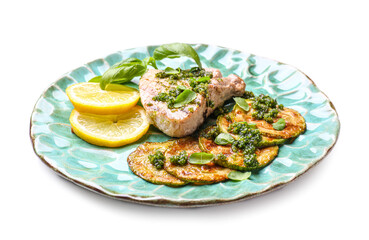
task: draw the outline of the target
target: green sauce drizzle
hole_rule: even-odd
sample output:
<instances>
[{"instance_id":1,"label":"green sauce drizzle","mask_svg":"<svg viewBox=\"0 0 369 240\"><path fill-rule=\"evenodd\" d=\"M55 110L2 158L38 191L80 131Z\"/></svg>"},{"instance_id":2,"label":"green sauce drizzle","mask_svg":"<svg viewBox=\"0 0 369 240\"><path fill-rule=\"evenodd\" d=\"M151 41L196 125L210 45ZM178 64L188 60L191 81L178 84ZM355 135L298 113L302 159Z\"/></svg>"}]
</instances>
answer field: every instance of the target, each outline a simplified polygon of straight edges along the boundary
<instances>
[{"instance_id":1,"label":"green sauce drizzle","mask_svg":"<svg viewBox=\"0 0 369 240\"><path fill-rule=\"evenodd\" d=\"M171 163L178 166L183 166L187 164L188 155L186 151L182 151L179 155L173 156L169 158Z\"/></svg>"},{"instance_id":2,"label":"green sauce drizzle","mask_svg":"<svg viewBox=\"0 0 369 240\"><path fill-rule=\"evenodd\" d=\"M169 110L170 109L174 108L175 101L178 95L179 95L184 91L182 88L178 87L174 89L172 89L167 93L160 93L154 97L153 96L153 100L158 101L166 102L168 106Z\"/></svg>"},{"instance_id":3,"label":"green sauce drizzle","mask_svg":"<svg viewBox=\"0 0 369 240\"><path fill-rule=\"evenodd\" d=\"M195 92L200 94L206 98L207 102L207 106L214 107L214 103L209 99L208 90L208 85L212 77L212 73L204 70L206 69L195 67L190 69L184 70L177 68L176 70L167 68L167 70L156 73L156 77L161 78L168 78L168 82L173 85L176 84L176 80L187 80L192 89L191 90ZM178 88L174 90L171 90L167 93L159 93L157 96L153 97L153 100L167 102L168 104L168 108L173 108L175 99L181 92L178 93L178 90L182 90Z\"/></svg>"},{"instance_id":4,"label":"green sauce drizzle","mask_svg":"<svg viewBox=\"0 0 369 240\"><path fill-rule=\"evenodd\" d=\"M212 127L209 131L202 131L201 133L201 137L203 137L207 139L213 140L220 134L220 130L218 126L214 126L216 127Z\"/></svg>"},{"instance_id":5,"label":"green sauce drizzle","mask_svg":"<svg viewBox=\"0 0 369 240\"><path fill-rule=\"evenodd\" d=\"M192 78L203 77L208 77L212 78L212 73L210 72L206 72L205 69L197 67L193 67L193 68L185 70L183 70L180 68L175 69L178 71L173 71L171 68L170 71L162 71L157 73L156 76L156 77L161 78L168 78L171 80L176 80Z\"/></svg>"},{"instance_id":6,"label":"green sauce drizzle","mask_svg":"<svg viewBox=\"0 0 369 240\"><path fill-rule=\"evenodd\" d=\"M251 125L245 122L237 122L231 124L228 129L229 132L239 135L239 138L232 143L232 149L235 153L239 149L243 153L245 166L246 165L250 167L255 167L259 165L255 151L256 151L256 147L262 138L259 130L255 128L255 125Z\"/></svg>"},{"instance_id":7,"label":"green sauce drizzle","mask_svg":"<svg viewBox=\"0 0 369 240\"><path fill-rule=\"evenodd\" d=\"M280 110L283 110L283 105L281 104L278 105L277 101L268 95L261 94L253 99L252 107L256 110L255 111L252 115L253 118L260 120L264 120L269 123L273 123L273 119L276 118Z\"/></svg>"},{"instance_id":8,"label":"green sauce drizzle","mask_svg":"<svg viewBox=\"0 0 369 240\"><path fill-rule=\"evenodd\" d=\"M162 169L163 169L164 165L165 156L164 156L163 152L162 152L158 150L153 155L149 155L148 158L151 164L154 165L155 168L159 170Z\"/></svg>"}]
</instances>

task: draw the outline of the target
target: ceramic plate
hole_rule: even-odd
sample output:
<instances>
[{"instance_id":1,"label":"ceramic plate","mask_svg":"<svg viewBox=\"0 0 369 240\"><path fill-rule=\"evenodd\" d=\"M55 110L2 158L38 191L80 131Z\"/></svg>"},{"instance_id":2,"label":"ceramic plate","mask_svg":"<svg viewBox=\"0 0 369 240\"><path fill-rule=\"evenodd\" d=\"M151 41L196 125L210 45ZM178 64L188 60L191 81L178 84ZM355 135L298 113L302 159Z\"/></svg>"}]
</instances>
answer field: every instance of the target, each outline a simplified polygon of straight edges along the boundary
<instances>
[{"instance_id":1,"label":"ceramic plate","mask_svg":"<svg viewBox=\"0 0 369 240\"><path fill-rule=\"evenodd\" d=\"M193 45L199 55L204 66L220 69L224 76L234 73L240 76L246 83L246 89L257 94L264 93L272 96L285 106L299 111L306 119L307 131L296 139L293 144L281 146L278 156L272 163L257 174L253 174L249 180L239 182L229 181L211 185L199 186L186 186L178 188L173 188L162 185L154 185L143 180L132 173L127 164L126 158L140 144L146 141L164 141L170 138L154 128L150 128L149 132L136 143L118 148L105 148L92 145L85 142L72 133L68 118L73 108L64 91L69 85L80 82L85 82L95 76L100 75L116 62L129 57L135 57L141 59L153 54L154 49L158 46L151 46L124 50L93 61L66 74L46 89L37 102L31 117L31 124L30 133L35 152L45 164L63 177L81 186L96 192L116 199L163 206L178 207L190 207L211 205L242 200L276 189L289 183L304 173L326 156L337 140L340 126L338 116L333 105L329 100L305 74L293 67L279 62L239 51L221 47L201 44ZM194 62L186 58L164 60L158 63L158 68L163 70L166 66L188 68L195 66ZM133 80L137 83L138 79Z\"/></svg>"}]
</instances>

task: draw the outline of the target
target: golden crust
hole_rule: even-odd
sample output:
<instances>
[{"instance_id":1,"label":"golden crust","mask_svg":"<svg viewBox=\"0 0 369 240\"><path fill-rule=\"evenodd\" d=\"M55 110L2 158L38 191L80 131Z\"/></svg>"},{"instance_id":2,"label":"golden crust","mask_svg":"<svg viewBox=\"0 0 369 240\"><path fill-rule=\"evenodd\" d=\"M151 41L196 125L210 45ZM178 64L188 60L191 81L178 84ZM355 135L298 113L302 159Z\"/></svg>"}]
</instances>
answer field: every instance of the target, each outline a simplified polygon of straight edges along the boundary
<instances>
[{"instance_id":1,"label":"golden crust","mask_svg":"<svg viewBox=\"0 0 369 240\"><path fill-rule=\"evenodd\" d=\"M207 139L203 137L199 137L199 145L203 151L211 153L215 155L223 153L226 157L226 160L215 159L215 163L221 166L232 169L236 170L245 171L252 171L260 169L271 163L275 159L278 154L279 146L273 146L256 150L255 154L257 155L257 161L259 162L259 166L255 167L248 167L244 162L244 158L242 153L237 152L233 152L232 149L231 144L220 146L222 145L217 145L214 141Z\"/></svg>"},{"instance_id":2,"label":"golden crust","mask_svg":"<svg viewBox=\"0 0 369 240\"><path fill-rule=\"evenodd\" d=\"M173 176L168 173L163 169L159 170L154 167L149 161L148 156L154 154L158 150L163 152L169 147L173 144L173 141L161 142L163 143L155 142L147 142L141 145L133 152L129 156L127 160L129 166L133 173L147 181L156 184L162 184L174 187L178 186L182 186L187 183Z\"/></svg>"},{"instance_id":3,"label":"golden crust","mask_svg":"<svg viewBox=\"0 0 369 240\"><path fill-rule=\"evenodd\" d=\"M251 103L249 103L250 109L247 113L242 109L236 106L232 112L232 116L235 122L240 122L245 121L249 123L255 123L260 131L262 135L269 137L276 138L280 138L287 139L296 137L305 131L306 127L305 119L302 116L302 115L295 110L288 108L284 108L277 116L274 122L276 122L281 118L285 119L286 124L285 128L279 131L274 129L272 124L269 123L264 120L257 120L252 117L252 114L254 111L251 106Z\"/></svg>"},{"instance_id":4,"label":"golden crust","mask_svg":"<svg viewBox=\"0 0 369 240\"><path fill-rule=\"evenodd\" d=\"M164 169L168 172L181 180L190 182L196 184L209 184L224 181L228 179L228 174L232 170L213 165L196 165L188 163L184 166L177 166L172 164L169 159L171 156L178 155L181 151L186 151L189 157L193 153L197 152L201 152L198 144L198 140L194 138L189 137L187 138L183 138L176 140L174 144L167 150L165 154L166 160L164 165Z\"/></svg>"}]
</instances>

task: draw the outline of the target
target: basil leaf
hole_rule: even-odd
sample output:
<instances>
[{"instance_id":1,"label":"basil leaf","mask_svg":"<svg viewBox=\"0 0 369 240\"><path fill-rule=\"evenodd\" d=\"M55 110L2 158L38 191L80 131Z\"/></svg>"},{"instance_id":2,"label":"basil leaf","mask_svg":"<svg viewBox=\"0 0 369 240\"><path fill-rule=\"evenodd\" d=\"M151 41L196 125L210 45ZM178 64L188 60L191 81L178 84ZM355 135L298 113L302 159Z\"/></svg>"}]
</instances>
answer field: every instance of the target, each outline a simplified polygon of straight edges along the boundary
<instances>
[{"instance_id":1,"label":"basil leaf","mask_svg":"<svg viewBox=\"0 0 369 240\"><path fill-rule=\"evenodd\" d=\"M203 77L202 77L195 80L196 82L201 83L208 83L211 78L207 76Z\"/></svg>"},{"instance_id":2,"label":"basil leaf","mask_svg":"<svg viewBox=\"0 0 369 240\"><path fill-rule=\"evenodd\" d=\"M199 57L197 53L190 45L182 43L173 43L171 44L164 44L160 46L154 50L153 57L157 60L161 60L167 58L178 58L183 56L188 57L194 60L199 67L202 68L201 62Z\"/></svg>"},{"instance_id":3,"label":"basil leaf","mask_svg":"<svg viewBox=\"0 0 369 240\"><path fill-rule=\"evenodd\" d=\"M158 69L156 64L156 60L152 57L147 57L142 60L146 65L147 66L151 66L156 69Z\"/></svg>"},{"instance_id":4,"label":"basil leaf","mask_svg":"<svg viewBox=\"0 0 369 240\"><path fill-rule=\"evenodd\" d=\"M249 106L245 99L244 98L236 97L234 98L233 98L238 106L242 108L243 110L248 111L249 111Z\"/></svg>"},{"instance_id":5,"label":"basil leaf","mask_svg":"<svg viewBox=\"0 0 369 240\"><path fill-rule=\"evenodd\" d=\"M182 93L178 95L174 102L173 108L177 108L181 107L189 103L195 99L196 99L196 93L191 90L187 89L182 92Z\"/></svg>"},{"instance_id":6,"label":"basil leaf","mask_svg":"<svg viewBox=\"0 0 369 240\"><path fill-rule=\"evenodd\" d=\"M200 152L196 153L191 154L188 160L189 163L194 164L206 164L210 162L214 159L214 155L210 153Z\"/></svg>"},{"instance_id":7,"label":"basil leaf","mask_svg":"<svg viewBox=\"0 0 369 240\"><path fill-rule=\"evenodd\" d=\"M228 178L235 181L242 181L247 179L251 176L251 172L245 172L233 171L228 174Z\"/></svg>"},{"instance_id":8,"label":"basil leaf","mask_svg":"<svg viewBox=\"0 0 369 240\"><path fill-rule=\"evenodd\" d=\"M176 74L180 73L180 69L174 69L170 67L168 67L164 70L166 74Z\"/></svg>"},{"instance_id":9,"label":"basil leaf","mask_svg":"<svg viewBox=\"0 0 369 240\"><path fill-rule=\"evenodd\" d=\"M277 122L273 123L273 128L276 130L283 130L285 128L286 124L285 120L282 118L280 118Z\"/></svg>"},{"instance_id":10,"label":"basil leaf","mask_svg":"<svg viewBox=\"0 0 369 240\"><path fill-rule=\"evenodd\" d=\"M181 85L177 86L177 90L178 89L183 91L187 89L185 86Z\"/></svg>"},{"instance_id":11,"label":"basil leaf","mask_svg":"<svg viewBox=\"0 0 369 240\"><path fill-rule=\"evenodd\" d=\"M102 76L102 78L100 82L100 87L104 90L107 84L112 83L123 83L127 82L131 80L135 77L143 75L146 71L147 67L146 63L136 58L127 58L129 59L122 60L122 61L115 64L106 71Z\"/></svg>"},{"instance_id":12,"label":"basil leaf","mask_svg":"<svg viewBox=\"0 0 369 240\"><path fill-rule=\"evenodd\" d=\"M92 82L99 83L101 80L102 76L97 76L95 77L90 79L88 82Z\"/></svg>"},{"instance_id":13,"label":"basil leaf","mask_svg":"<svg viewBox=\"0 0 369 240\"><path fill-rule=\"evenodd\" d=\"M215 138L214 142L219 145L224 145L231 144L234 140L231 134L227 133L221 133Z\"/></svg>"}]
</instances>

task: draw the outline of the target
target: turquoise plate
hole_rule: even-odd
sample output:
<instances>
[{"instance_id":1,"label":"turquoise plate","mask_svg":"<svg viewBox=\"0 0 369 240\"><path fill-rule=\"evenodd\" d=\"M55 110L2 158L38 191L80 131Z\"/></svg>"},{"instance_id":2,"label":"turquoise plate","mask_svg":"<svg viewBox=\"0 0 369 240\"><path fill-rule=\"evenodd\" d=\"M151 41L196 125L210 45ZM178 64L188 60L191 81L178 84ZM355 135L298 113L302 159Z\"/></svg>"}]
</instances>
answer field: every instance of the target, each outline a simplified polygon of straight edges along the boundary
<instances>
[{"instance_id":1,"label":"turquoise plate","mask_svg":"<svg viewBox=\"0 0 369 240\"><path fill-rule=\"evenodd\" d=\"M190 207L211 205L242 200L262 194L286 185L304 173L325 157L337 140L340 127L338 116L333 105L329 100L305 74L291 66L272 60L226 48L201 44L193 45L199 55L204 66L220 69L224 76L234 73L243 78L247 85L246 89L253 91L257 94L264 93L272 96L285 106L299 111L307 121L307 131L296 139L293 144L282 146L278 156L272 163L257 174L253 174L249 180L239 182L229 181L211 185L199 186L186 186L178 188L173 188L162 185L154 185L143 180L132 173L127 164L126 158L140 144L146 141L164 141L170 138L154 128L150 128L149 132L137 142L120 148L108 148L98 147L87 143L70 132L69 116L73 108L65 93L66 88L71 84L87 81L96 75L100 75L116 62L129 57L143 58L153 54L153 50L158 46L151 46L124 50L90 62L64 75L49 87L41 96L37 102L31 117L31 123L30 134L35 152L45 164L63 177L85 188L116 199L155 205L175 207ZM195 66L193 62L186 58L164 60L158 63L158 68L163 70L165 66L189 68ZM139 79L133 79L136 84Z\"/></svg>"}]
</instances>

